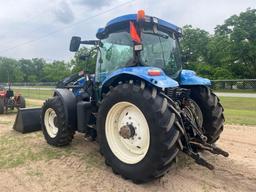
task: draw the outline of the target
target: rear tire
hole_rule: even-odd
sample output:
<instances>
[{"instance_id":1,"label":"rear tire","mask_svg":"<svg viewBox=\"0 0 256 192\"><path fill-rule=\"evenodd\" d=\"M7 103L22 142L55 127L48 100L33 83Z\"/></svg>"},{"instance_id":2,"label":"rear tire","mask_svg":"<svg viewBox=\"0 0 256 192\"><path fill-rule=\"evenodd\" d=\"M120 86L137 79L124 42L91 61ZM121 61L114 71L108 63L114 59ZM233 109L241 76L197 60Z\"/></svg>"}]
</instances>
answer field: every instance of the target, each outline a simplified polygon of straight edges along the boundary
<instances>
[{"instance_id":1,"label":"rear tire","mask_svg":"<svg viewBox=\"0 0 256 192\"><path fill-rule=\"evenodd\" d=\"M0 98L0 114L4 114L4 99L2 98Z\"/></svg>"},{"instance_id":2,"label":"rear tire","mask_svg":"<svg viewBox=\"0 0 256 192\"><path fill-rule=\"evenodd\" d=\"M45 138L48 144L59 147L61 146L65 146L71 143L71 142L73 138L74 132L68 125L65 115L65 111L61 100L60 97L56 96L47 100L44 104L42 108L42 116L41 120L42 130Z\"/></svg>"},{"instance_id":3,"label":"rear tire","mask_svg":"<svg viewBox=\"0 0 256 192\"><path fill-rule=\"evenodd\" d=\"M163 175L167 172L174 159L179 151L179 146L178 142L180 137L180 133L176 127L176 115L169 109L167 100L159 95L154 87L152 90L141 86L125 83L117 86L109 91L103 100L99 110L97 121L97 128L100 147L100 151L105 158L106 164L112 167L113 172L119 174L123 177L131 180L136 183L141 183L150 181ZM128 115L128 119L130 119L135 128L135 133L133 134L139 135L140 131L147 130L143 132L142 137L149 134L149 145L147 150L143 151L144 155L136 159L132 153L132 148L127 147L127 160L119 154L118 150L123 149L117 145L117 147L113 149L112 141L108 139L112 135L109 132L109 124L112 111L115 110L115 106L122 106L122 104L127 104L126 108L118 114L116 112L116 119L114 115L112 125L116 123L116 127L111 129L113 132L112 139L115 132L119 133L116 138L120 137L120 140L124 140L120 133L120 125L126 117L121 113ZM138 111L137 115L133 116L124 111L129 109L129 107L133 107L130 110ZM124 148L129 144L131 138L129 138ZM123 125L126 125L130 121L126 119L128 121ZM139 120L140 121L135 121L137 116ZM145 119L146 123L142 120ZM120 124L116 122L122 122ZM145 123L146 125L142 127Z\"/></svg>"},{"instance_id":4,"label":"rear tire","mask_svg":"<svg viewBox=\"0 0 256 192\"><path fill-rule=\"evenodd\" d=\"M214 94L210 88L203 86L199 86L191 88L191 97L199 106L202 112L203 116L203 124L204 134L207 136L208 140L207 142L212 144L213 143L214 143L219 139L220 135L224 128L224 122L225 120L223 112L224 110L222 106L218 97Z\"/></svg>"}]
</instances>

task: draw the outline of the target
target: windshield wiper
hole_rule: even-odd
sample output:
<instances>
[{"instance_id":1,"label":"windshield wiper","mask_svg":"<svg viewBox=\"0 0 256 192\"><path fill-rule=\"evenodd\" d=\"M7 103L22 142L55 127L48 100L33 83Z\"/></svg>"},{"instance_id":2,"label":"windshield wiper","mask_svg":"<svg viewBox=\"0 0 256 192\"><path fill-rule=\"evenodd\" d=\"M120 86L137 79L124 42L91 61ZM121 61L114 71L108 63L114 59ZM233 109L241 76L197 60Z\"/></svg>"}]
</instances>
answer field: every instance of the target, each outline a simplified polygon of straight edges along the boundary
<instances>
[{"instance_id":1,"label":"windshield wiper","mask_svg":"<svg viewBox=\"0 0 256 192\"><path fill-rule=\"evenodd\" d=\"M167 35L157 33L149 32L145 32L145 31L142 33L146 34L157 35L155 36L161 37L167 39L168 39L169 36Z\"/></svg>"}]
</instances>

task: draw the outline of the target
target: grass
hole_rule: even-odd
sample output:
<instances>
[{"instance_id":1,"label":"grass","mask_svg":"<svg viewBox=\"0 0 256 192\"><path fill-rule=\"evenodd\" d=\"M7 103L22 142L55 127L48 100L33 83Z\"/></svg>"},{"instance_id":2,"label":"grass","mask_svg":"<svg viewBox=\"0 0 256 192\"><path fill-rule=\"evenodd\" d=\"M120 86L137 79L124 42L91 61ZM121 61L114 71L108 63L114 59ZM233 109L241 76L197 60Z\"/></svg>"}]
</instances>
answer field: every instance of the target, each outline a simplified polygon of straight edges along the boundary
<instances>
[{"instance_id":1,"label":"grass","mask_svg":"<svg viewBox=\"0 0 256 192\"><path fill-rule=\"evenodd\" d=\"M44 100L36 100L26 99L26 106L29 107L41 107L43 104Z\"/></svg>"},{"instance_id":2,"label":"grass","mask_svg":"<svg viewBox=\"0 0 256 192\"><path fill-rule=\"evenodd\" d=\"M214 90L214 92L218 92L233 93L256 93L256 90L246 89L245 90L241 89L234 90L224 89L216 89L218 90Z\"/></svg>"},{"instance_id":3,"label":"grass","mask_svg":"<svg viewBox=\"0 0 256 192\"><path fill-rule=\"evenodd\" d=\"M39 136L41 137L41 133L34 133L26 136L17 134L17 133L12 132L7 134L0 137L0 169L10 168L18 166L28 162L42 160L49 160L59 158L62 156L69 155L72 151L72 147L60 148L62 149L52 147L48 145L45 142L37 142L38 139L40 141Z\"/></svg>"},{"instance_id":4,"label":"grass","mask_svg":"<svg viewBox=\"0 0 256 192\"><path fill-rule=\"evenodd\" d=\"M220 99L222 104L223 104L226 121L227 124L231 124L250 125L256 125L256 98L249 98L229 97L221 97Z\"/></svg>"},{"instance_id":5,"label":"grass","mask_svg":"<svg viewBox=\"0 0 256 192\"><path fill-rule=\"evenodd\" d=\"M40 142L35 142L38 138L41 133L36 133L25 136L14 133L8 133L10 134L2 135L0 138L0 169L6 168L10 168L18 166L30 161L47 160L49 160L59 158L64 155L69 155L72 151L72 147L68 147L64 148L61 149L52 147L43 142L43 144Z\"/></svg>"},{"instance_id":6,"label":"grass","mask_svg":"<svg viewBox=\"0 0 256 192\"><path fill-rule=\"evenodd\" d=\"M81 164L85 164L87 168L97 168L102 169L104 162L97 148L95 149L86 150L85 148L80 146L84 139L74 140L71 145L64 147L59 148L48 145L45 140L41 132L32 133L25 135L17 133L13 131L0 136L0 170L5 169L12 168L26 164L37 161L48 161L54 159L60 159L60 162L63 157L68 157L73 156L78 158L81 160ZM26 173L32 176L39 176L42 174L36 170Z\"/></svg>"},{"instance_id":7,"label":"grass","mask_svg":"<svg viewBox=\"0 0 256 192\"><path fill-rule=\"evenodd\" d=\"M14 89L15 94L16 93L19 93L26 98L35 99L45 100L46 99L52 96L53 95L53 91L52 90L48 90L32 89Z\"/></svg>"}]
</instances>

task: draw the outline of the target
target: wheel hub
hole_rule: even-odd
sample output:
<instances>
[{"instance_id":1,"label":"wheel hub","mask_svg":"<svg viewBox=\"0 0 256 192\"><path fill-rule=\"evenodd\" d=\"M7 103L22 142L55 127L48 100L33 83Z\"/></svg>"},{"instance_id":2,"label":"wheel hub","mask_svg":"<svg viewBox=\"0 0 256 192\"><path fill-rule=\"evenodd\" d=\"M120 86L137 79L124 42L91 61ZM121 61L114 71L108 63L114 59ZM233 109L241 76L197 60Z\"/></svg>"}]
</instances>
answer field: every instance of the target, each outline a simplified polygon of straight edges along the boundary
<instances>
[{"instance_id":1,"label":"wheel hub","mask_svg":"<svg viewBox=\"0 0 256 192\"><path fill-rule=\"evenodd\" d=\"M48 108L45 112L44 117L44 124L46 128L47 132L51 138L55 138L57 136L58 130L58 120L57 120L58 118L56 113L52 108Z\"/></svg>"},{"instance_id":2,"label":"wheel hub","mask_svg":"<svg viewBox=\"0 0 256 192\"><path fill-rule=\"evenodd\" d=\"M144 115L140 109L132 103L126 102L119 102L114 105L110 110L107 115L106 119L105 132L108 143L112 151L115 155L118 158L122 161L129 164L133 164L137 163L143 159L147 153L150 143L150 136L149 127L146 119Z\"/></svg>"},{"instance_id":3,"label":"wheel hub","mask_svg":"<svg viewBox=\"0 0 256 192\"><path fill-rule=\"evenodd\" d=\"M134 129L133 125L129 124L130 125L125 125L121 127L119 132L120 136L121 136L125 139L129 139L133 137L134 137L135 133L135 127Z\"/></svg>"}]
</instances>

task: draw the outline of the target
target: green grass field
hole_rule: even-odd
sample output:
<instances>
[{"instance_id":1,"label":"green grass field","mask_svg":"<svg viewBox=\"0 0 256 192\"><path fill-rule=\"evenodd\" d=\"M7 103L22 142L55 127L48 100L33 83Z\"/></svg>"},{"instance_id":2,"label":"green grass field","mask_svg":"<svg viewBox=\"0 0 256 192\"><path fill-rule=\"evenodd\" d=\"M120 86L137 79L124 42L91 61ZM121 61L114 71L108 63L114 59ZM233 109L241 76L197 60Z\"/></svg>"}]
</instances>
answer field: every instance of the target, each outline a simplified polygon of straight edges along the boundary
<instances>
[{"instance_id":1,"label":"green grass field","mask_svg":"<svg viewBox=\"0 0 256 192\"><path fill-rule=\"evenodd\" d=\"M220 100L224 107L224 112L227 124L232 124L251 125L256 125L256 98L248 98L230 97L221 97Z\"/></svg>"},{"instance_id":2,"label":"green grass field","mask_svg":"<svg viewBox=\"0 0 256 192\"><path fill-rule=\"evenodd\" d=\"M223 104L225 111L224 111L227 125L228 124L232 124L251 125L256 125L256 98L249 98L229 97L221 97L221 103ZM33 90L25 89L27 90L21 89L15 89L15 92L19 92L26 98L44 100L52 96L53 92L54 91L46 90Z\"/></svg>"},{"instance_id":3,"label":"green grass field","mask_svg":"<svg viewBox=\"0 0 256 192\"><path fill-rule=\"evenodd\" d=\"M14 89L14 92L17 93L17 92L22 94L25 98L35 99L44 100L52 96L53 92L52 90L48 90L32 89Z\"/></svg>"},{"instance_id":4,"label":"green grass field","mask_svg":"<svg viewBox=\"0 0 256 192\"><path fill-rule=\"evenodd\" d=\"M256 90L252 90L246 89L245 90L241 89L234 90L222 89L217 89L219 90L214 90L214 92L218 92L229 93L256 93Z\"/></svg>"}]
</instances>

